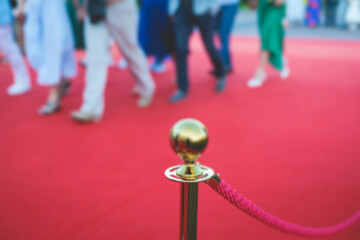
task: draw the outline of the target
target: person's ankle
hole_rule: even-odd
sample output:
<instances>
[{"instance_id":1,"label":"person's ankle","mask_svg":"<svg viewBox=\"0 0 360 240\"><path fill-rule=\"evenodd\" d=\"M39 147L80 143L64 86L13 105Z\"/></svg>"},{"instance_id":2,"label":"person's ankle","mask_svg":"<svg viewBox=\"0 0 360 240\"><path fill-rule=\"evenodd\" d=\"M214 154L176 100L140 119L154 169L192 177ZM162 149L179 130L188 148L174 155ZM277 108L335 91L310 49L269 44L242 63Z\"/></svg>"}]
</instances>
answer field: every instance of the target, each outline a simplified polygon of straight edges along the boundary
<instances>
[{"instance_id":1,"label":"person's ankle","mask_svg":"<svg viewBox=\"0 0 360 240\"><path fill-rule=\"evenodd\" d=\"M262 78L265 74L265 73L264 69L259 68L259 69L256 70L254 76L256 78Z\"/></svg>"},{"instance_id":2,"label":"person's ankle","mask_svg":"<svg viewBox=\"0 0 360 240\"><path fill-rule=\"evenodd\" d=\"M52 94L47 98L47 102L52 103L56 103L60 102L60 98L59 94Z\"/></svg>"}]
</instances>

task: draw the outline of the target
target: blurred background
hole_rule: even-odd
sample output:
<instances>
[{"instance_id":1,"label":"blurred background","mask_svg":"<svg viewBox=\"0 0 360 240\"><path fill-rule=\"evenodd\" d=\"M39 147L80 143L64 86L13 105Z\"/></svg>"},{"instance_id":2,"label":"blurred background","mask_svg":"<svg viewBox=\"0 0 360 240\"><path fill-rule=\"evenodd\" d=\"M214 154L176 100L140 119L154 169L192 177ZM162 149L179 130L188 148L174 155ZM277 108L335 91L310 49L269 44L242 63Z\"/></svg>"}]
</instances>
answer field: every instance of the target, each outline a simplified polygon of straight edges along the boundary
<instances>
[{"instance_id":1,"label":"blurred background","mask_svg":"<svg viewBox=\"0 0 360 240\"><path fill-rule=\"evenodd\" d=\"M105 21L102 10L91 19L81 1L47 0L26 0L32 8L17 10L18 1L0 0L0 240L32 240L177 239L179 229L179 184L166 180L164 170L183 161L172 151L169 142L169 132L174 123L183 118L196 118L209 129L209 146L198 161L212 168L237 190L259 206L285 220L304 226L323 227L343 221L360 209L360 8L360 0L308 0L266 1L243 1L223 0L235 4L234 24L229 37L232 65L220 70L208 50L221 51L222 39L213 22L218 13L207 11L202 27L211 33L206 42L197 23L186 46L181 45L184 34L177 33L178 45L174 44L173 32L185 23L167 12L169 0L123 0L106 7L112 18ZM198 239L298 240L299 237L279 232L261 224L237 210L204 184L199 185ZM276 35L275 41L281 48L277 57L284 67L259 66L262 51L261 44ZM259 19L267 14L259 9L265 6L275 11L277 32L271 30L266 38L259 33ZM322 239L341 240L360 240L360 229L358 221L349 229ZM187 71L188 90L179 89L179 78ZM183 71L178 62L185 59L189 68ZM85 104L91 97L95 104Z\"/></svg>"}]
</instances>

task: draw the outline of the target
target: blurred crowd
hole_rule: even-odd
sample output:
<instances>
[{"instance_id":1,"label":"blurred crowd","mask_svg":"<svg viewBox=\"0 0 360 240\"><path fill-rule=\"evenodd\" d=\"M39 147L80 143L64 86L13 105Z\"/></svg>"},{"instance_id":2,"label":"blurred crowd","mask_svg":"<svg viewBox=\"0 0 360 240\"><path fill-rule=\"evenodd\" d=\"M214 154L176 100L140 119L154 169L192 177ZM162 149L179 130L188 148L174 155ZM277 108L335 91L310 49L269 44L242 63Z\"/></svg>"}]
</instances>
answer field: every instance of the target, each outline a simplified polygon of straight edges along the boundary
<instances>
[{"instance_id":1,"label":"blurred crowd","mask_svg":"<svg viewBox=\"0 0 360 240\"><path fill-rule=\"evenodd\" d=\"M321 0L310 0L306 3L302 0L251 0L243 3L238 0L59 0L0 0L0 51L13 71L13 83L7 90L9 95L20 95L31 90L31 82L26 60L35 71L37 84L48 87L48 95L44 105L37 111L41 115L51 115L61 110L61 100L68 94L71 87L71 79L76 78L78 61L75 57L75 49L85 49L86 57L80 60L80 65L86 67L85 84L82 103L79 109L71 113L72 119L82 122L93 122L102 119L105 107L104 91L108 77L108 66L114 63L111 52L111 46L115 44L122 54L122 58L117 62L118 68L130 70L135 83L130 95L138 97L138 107L148 107L153 99L156 88L151 72L160 73L166 71L165 61L171 59L175 66L176 89L169 99L170 104L185 100L189 94L190 84L188 72L189 40L195 27L200 35L207 54L212 64L212 68L209 72L209 77L214 79L214 91L221 94L227 87L227 75L232 73L235 67L233 63L230 42L232 28L242 4L257 9L259 33L261 41L259 61L252 78L248 79L247 86L253 88L262 86L267 78L265 66L269 63L277 70L281 79L287 79L291 72L284 53L284 32L289 22L314 26L321 24L321 9L325 7L325 25L342 27L349 26L352 30L356 29L359 22L359 0L326 0L323 7ZM219 44L215 44L214 35L218 36ZM153 59L149 67L148 58Z\"/></svg>"},{"instance_id":2,"label":"blurred crowd","mask_svg":"<svg viewBox=\"0 0 360 240\"><path fill-rule=\"evenodd\" d=\"M327 27L336 27L342 29L348 29L353 31L357 31L360 21L360 0L291 0L287 0L287 17L290 23L297 25L302 25L303 23L307 26L311 27L315 27L323 25Z\"/></svg>"}]
</instances>

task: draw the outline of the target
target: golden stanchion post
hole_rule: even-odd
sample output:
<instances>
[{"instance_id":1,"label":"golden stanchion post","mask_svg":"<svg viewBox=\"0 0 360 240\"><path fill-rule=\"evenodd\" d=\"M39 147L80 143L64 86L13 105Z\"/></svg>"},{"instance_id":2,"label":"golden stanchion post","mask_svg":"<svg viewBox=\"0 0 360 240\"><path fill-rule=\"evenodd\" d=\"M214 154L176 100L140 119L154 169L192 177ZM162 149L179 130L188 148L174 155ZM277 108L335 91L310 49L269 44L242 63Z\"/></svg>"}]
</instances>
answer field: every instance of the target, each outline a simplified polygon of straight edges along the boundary
<instances>
[{"instance_id":1,"label":"golden stanchion post","mask_svg":"<svg viewBox=\"0 0 360 240\"><path fill-rule=\"evenodd\" d=\"M208 132L205 126L200 122L194 119L183 119L175 124L171 130L170 135L170 143L173 150L184 162L184 164L172 167L166 170L165 173L166 177L171 180L180 183L180 240L197 240L197 220L198 198L198 183L201 182L207 181L214 176L214 171L210 168L203 166L196 162L196 161L206 148L208 141Z\"/></svg>"}]
</instances>

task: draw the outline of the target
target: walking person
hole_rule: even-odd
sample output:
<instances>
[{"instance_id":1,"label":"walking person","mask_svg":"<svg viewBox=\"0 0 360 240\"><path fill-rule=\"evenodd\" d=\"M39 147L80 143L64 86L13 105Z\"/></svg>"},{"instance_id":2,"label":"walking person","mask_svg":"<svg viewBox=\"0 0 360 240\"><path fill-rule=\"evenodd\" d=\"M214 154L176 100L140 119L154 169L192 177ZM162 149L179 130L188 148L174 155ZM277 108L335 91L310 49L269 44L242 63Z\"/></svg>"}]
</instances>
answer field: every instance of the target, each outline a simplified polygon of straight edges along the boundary
<instances>
[{"instance_id":1,"label":"walking person","mask_svg":"<svg viewBox=\"0 0 360 240\"><path fill-rule=\"evenodd\" d=\"M27 92L30 90L31 86L30 78L26 64L22 55L19 47L16 43L14 37L14 32L12 27L13 21L12 8L10 4L9 0L1 0L0 3L0 50L4 55L9 63L13 74L13 83L7 90L8 95L19 95Z\"/></svg>"},{"instance_id":2,"label":"walking person","mask_svg":"<svg viewBox=\"0 0 360 240\"><path fill-rule=\"evenodd\" d=\"M166 59L175 52L175 39L173 25L172 21L167 12L168 6L168 0L143 0L141 5L140 12L139 35L139 42L146 55L154 57L154 59L150 68L153 73L162 73L166 71L166 66L164 63ZM127 68L127 64L126 60L122 58L118 63L118 67L121 69Z\"/></svg>"},{"instance_id":3,"label":"walking person","mask_svg":"<svg viewBox=\"0 0 360 240\"><path fill-rule=\"evenodd\" d=\"M326 0L325 11L325 26L331 27L335 27L336 25L336 18L337 10L339 2L339 0Z\"/></svg>"},{"instance_id":4,"label":"walking person","mask_svg":"<svg viewBox=\"0 0 360 240\"><path fill-rule=\"evenodd\" d=\"M72 117L76 120L82 122L91 122L100 120L103 115L105 105L104 96L104 92L107 79L109 50L108 44L109 34L113 38L127 61L131 72L136 82L133 91L139 95L138 107L146 107L151 104L155 89L155 85L149 71L146 58L138 43L137 29L138 25L138 11L135 0L113 0L109 1L101 0L89 0L87 10L88 16L85 21L85 38L87 54L86 82L83 97L83 102L79 110L72 113ZM79 14L84 14L85 8L75 0Z\"/></svg>"},{"instance_id":5,"label":"walking person","mask_svg":"<svg viewBox=\"0 0 360 240\"><path fill-rule=\"evenodd\" d=\"M220 52L215 48L213 36L214 36L215 22L215 15L218 10L219 6L218 0L169 0L169 14L174 17L175 38L176 46L176 69L178 90L170 97L169 101L173 103L180 101L186 98L189 90L188 67L187 57L189 52L188 48L189 46L189 39L194 26L198 25L201 36L207 52L215 69L214 74L216 76L217 80L215 91L220 92L224 90L226 85L226 76L225 67L221 58Z\"/></svg>"},{"instance_id":6,"label":"walking person","mask_svg":"<svg viewBox=\"0 0 360 240\"><path fill-rule=\"evenodd\" d=\"M230 43L230 36L235 20L239 7L240 0L220 0L221 7L219 12L216 17L216 30L219 35L221 44L221 48L220 53L225 66L225 71L230 74L233 70L233 66L231 58ZM215 71L211 72L215 74Z\"/></svg>"},{"instance_id":7,"label":"walking person","mask_svg":"<svg viewBox=\"0 0 360 240\"><path fill-rule=\"evenodd\" d=\"M24 28L25 34L25 51L31 66L37 71L37 80L38 84L49 88L48 96L45 104L37 111L41 115L49 115L58 112L61 108L60 102L63 96L69 91L70 83L70 78L76 77L76 65L73 38L69 19L67 14L64 0L26 0L26 20Z\"/></svg>"},{"instance_id":8,"label":"walking person","mask_svg":"<svg viewBox=\"0 0 360 240\"><path fill-rule=\"evenodd\" d=\"M78 50L83 50L85 49L84 30L84 23L83 21L78 19L77 16L76 6L74 4L72 0L66 0L66 6L67 12L69 16L70 21L74 38L75 48ZM79 0L80 3L82 3L86 0Z\"/></svg>"},{"instance_id":9,"label":"walking person","mask_svg":"<svg viewBox=\"0 0 360 240\"><path fill-rule=\"evenodd\" d=\"M23 29L25 21L25 14L22 12L19 11L23 9L22 3L23 4L25 4L21 1L20 3L20 0L10 0L11 4L13 8L13 14L15 17L14 21L15 20L14 24L16 41L23 55L24 55L25 51L24 42L24 29Z\"/></svg>"},{"instance_id":10,"label":"walking person","mask_svg":"<svg viewBox=\"0 0 360 240\"><path fill-rule=\"evenodd\" d=\"M144 50L147 56L154 56L154 60L151 67L151 70L156 73L160 73L166 71L166 67L164 63L165 59L171 54L173 54L175 50L175 46L174 31L172 22L170 18L167 13L168 4L168 0L143 0L140 12L140 17L139 38L140 44Z\"/></svg>"},{"instance_id":11,"label":"walking person","mask_svg":"<svg viewBox=\"0 0 360 240\"><path fill-rule=\"evenodd\" d=\"M289 22L291 25L302 26L303 22L304 22L305 12L305 5L303 0L286 0L286 6L287 10L286 13L286 17Z\"/></svg>"},{"instance_id":12,"label":"walking person","mask_svg":"<svg viewBox=\"0 0 360 240\"><path fill-rule=\"evenodd\" d=\"M348 27L349 30L352 31L356 31L358 30L358 26L360 23L360 0L349 0L349 6L345 17Z\"/></svg>"},{"instance_id":13,"label":"walking person","mask_svg":"<svg viewBox=\"0 0 360 240\"><path fill-rule=\"evenodd\" d=\"M258 8L258 21L260 33L261 43L261 48L260 59L256 70L253 78L248 81L248 87L253 88L262 86L266 79L267 78L265 68L268 61L279 73L281 78L285 79L289 76L290 72L285 60L283 50L284 52L284 22L283 22L285 15L285 0L277 0L270 2L267 0L260 0Z\"/></svg>"},{"instance_id":14,"label":"walking person","mask_svg":"<svg viewBox=\"0 0 360 240\"><path fill-rule=\"evenodd\" d=\"M305 25L309 27L318 27L320 24L320 17L322 6L322 1L320 0L308 0L308 3L306 9L306 16Z\"/></svg>"},{"instance_id":15,"label":"walking person","mask_svg":"<svg viewBox=\"0 0 360 240\"><path fill-rule=\"evenodd\" d=\"M342 29L346 29L347 25L346 20L346 16L349 4L349 0L339 0L339 5L337 9L336 16L336 24L338 28Z\"/></svg>"}]
</instances>

